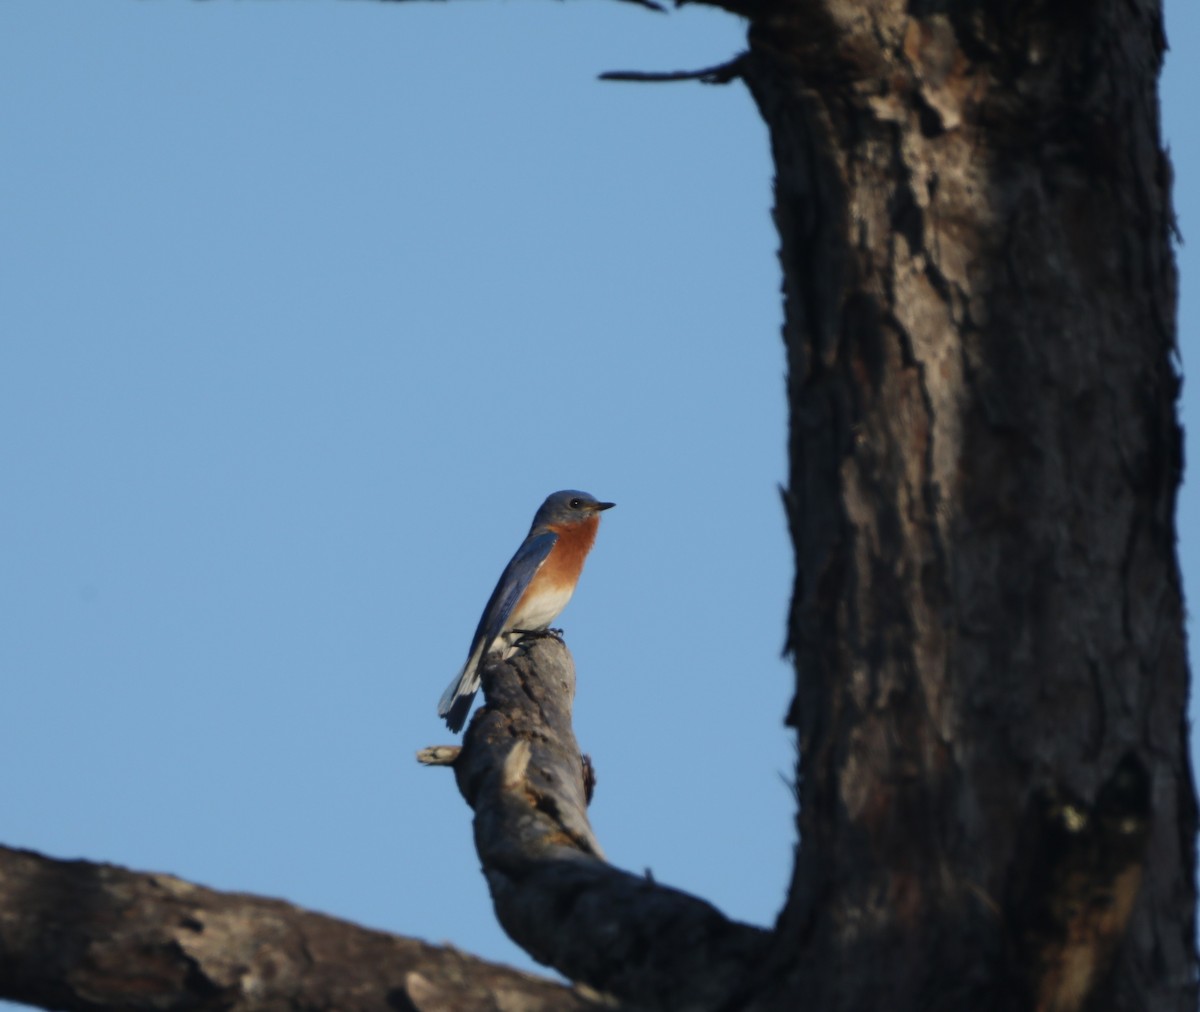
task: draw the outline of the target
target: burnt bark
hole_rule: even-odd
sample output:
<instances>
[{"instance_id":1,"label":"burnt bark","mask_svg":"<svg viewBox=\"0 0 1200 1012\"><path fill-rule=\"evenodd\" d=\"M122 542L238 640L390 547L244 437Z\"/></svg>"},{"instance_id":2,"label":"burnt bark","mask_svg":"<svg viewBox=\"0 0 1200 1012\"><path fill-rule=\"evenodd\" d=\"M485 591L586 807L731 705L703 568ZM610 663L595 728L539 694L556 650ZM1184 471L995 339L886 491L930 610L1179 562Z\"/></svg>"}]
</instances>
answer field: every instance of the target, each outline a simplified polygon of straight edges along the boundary
<instances>
[{"instance_id":1,"label":"burnt bark","mask_svg":"<svg viewBox=\"0 0 1200 1012\"><path fill-rule=\"evenodd\" d=\"M786 499L798 570L789 630L798 686L789 721L800 732L800 858L774 942L778 987L762 1008L805 1000L820 1008L1194 1008L1194 802L1184 726L1187 679L1173 512L1180 472L1169 167L1159 141L1156 84L1164 42L1156 3L888 5L830 2L780 5L753 25L744 75L771 130L786 301L791 477ZM1028 867L1026 846L1061 835L1083 819L1095 857ZM1050 896L1073 894L1084 909L1059 909Z\"/></svg>"}]
</instances>

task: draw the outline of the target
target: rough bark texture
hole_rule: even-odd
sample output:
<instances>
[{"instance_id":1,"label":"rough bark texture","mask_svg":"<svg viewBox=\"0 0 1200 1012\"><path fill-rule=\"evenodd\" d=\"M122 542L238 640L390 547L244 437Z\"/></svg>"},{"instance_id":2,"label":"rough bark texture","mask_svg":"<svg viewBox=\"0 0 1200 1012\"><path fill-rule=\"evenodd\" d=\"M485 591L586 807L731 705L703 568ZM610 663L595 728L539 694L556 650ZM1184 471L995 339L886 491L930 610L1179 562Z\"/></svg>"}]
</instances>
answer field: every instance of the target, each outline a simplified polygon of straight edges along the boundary
<instances>
[{"instance_id":1,"label":"rough bark texture","mask_svg":"<svg viewBox=\"0 0 1200 1012\"><path fill-rule=\"evenodd\" d=\"M271 899L212 891L167 875L138 874L117 867L80 861L57 861L25 851L0 848L0 997L48 1008L87 1012L155 1010L293 1010L341 1012L393 1009L420 1012L593 1009L601 1006L570 988L441 947L360 927Z\"/></svg>"},{"instance_id":2,"label":"rough bark texture","mask_svg":"<svg viewBox=\"0 0 1200 1012\"><path fill-rule=\"evenodd\" d=\"M789 632L799 680L790 722L800 731L800 856L774 947L779 986L764 1006L836 1009L1075 1008L1194 1009L1194 808L1184 724L1187 679L1173 515L1181 458L1173 364L1175 277L1170 250L1169 169L1158 138L1156 80L1164 45L1155 2L894 4L827 1L778 4L753 24L743 72L772 133L785 286L791 420L789 509L798 573Z\"/></svg>"},{"instance_id":3,"label":"rough bark texture","mask_svg":"<svg viewBox=\"0 0 1200 1012\"><path fill-rule=\"evenodd\" d=\"M681 1012L725 1006L749 984L770 938L768 932L729 920L704 901L607 865L586 816L589 774L570 725L575 676L568 649L553 636L522 639L520 652L506 661L490 663L482 677L488 706L474 716L454 767L460 789L475 813L475 840L500 922L511 937L537 959L571 978L641 1007Z\"/></svg>"}]
</instances>

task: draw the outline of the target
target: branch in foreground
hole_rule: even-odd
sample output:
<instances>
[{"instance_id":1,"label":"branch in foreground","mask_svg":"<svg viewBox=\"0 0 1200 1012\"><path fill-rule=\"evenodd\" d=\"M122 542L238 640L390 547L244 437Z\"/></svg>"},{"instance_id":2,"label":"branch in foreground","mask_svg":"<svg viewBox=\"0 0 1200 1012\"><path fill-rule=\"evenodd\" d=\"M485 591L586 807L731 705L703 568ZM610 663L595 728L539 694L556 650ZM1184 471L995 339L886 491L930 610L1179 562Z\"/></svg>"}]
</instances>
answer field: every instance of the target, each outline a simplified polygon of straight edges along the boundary
<instances>
[{"instance_id":1,"label":"branch in foreground","mask_svg":"<svg viewBox=\"0 0 1200 1012\"><path fill-rule=\"evenodd\" d=\"M732 1005L739 988L754 978L753 967L764 953L769 933L728 919L707 902L607 865L588 821L585 765L570 725L575 673L567 647L551 636L523 640L517 656L488 665L482 676L488 706L476 714L454 766L460 790L475 812L475 840L501 924L512 938L535 958L570 978L643 1007L679 1010Z\"/></svg>"},{"instance_id":2,"label":"branch in foreground","mask_svg":"<svg viewBox=\"0 0 1200 1012\"><path fill-rule=\"evenodd\" d=\"M370 930L276 900L210 890L167 875L135 873L112 865L50 859L34 853L0 847L0 994L2 998L50 1008L88 1012L185 1009L236 1012L265 1009L343 1012L390 1009L424 1012L473 1012L508 1007L546 1011L595 1009L600 1006L570 988L419 941Z\"/></svg>"}]
</instances>

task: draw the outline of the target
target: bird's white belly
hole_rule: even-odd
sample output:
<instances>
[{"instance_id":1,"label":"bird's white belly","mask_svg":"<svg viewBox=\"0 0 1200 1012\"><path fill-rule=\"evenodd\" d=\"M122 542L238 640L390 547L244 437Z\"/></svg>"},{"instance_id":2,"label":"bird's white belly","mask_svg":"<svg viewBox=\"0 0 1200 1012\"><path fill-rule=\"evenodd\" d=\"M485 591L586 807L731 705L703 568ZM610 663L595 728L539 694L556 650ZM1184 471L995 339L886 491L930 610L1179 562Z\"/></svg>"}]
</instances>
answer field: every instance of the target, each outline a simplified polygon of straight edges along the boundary
<instances>
[{"instance_id":1,"label":"bird's white belly","mask_svg":"<svg viewBox=\"0 0 1200 1012\"><path fill-rule=\"evenodd\" d=\"M563 609L571 598L574 587L567 586L559 588L548 588L537 595L527 594L514 612L508 626L516 630L541 630L547 628Z\"/></svg>"}]
</instances>

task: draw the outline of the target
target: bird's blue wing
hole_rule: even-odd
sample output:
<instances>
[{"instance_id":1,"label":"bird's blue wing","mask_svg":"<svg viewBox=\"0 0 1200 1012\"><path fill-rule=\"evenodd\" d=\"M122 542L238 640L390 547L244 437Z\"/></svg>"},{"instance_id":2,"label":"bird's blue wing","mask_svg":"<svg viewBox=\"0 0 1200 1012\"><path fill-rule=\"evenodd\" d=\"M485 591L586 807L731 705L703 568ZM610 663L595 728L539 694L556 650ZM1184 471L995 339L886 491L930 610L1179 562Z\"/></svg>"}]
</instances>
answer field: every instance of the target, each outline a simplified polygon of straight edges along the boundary
<instances>
[{"instance_id":1,"label":"bird's blue wing","mask_svg":"<svg viewBox=\"0 0 1200 1012\"><path fill-rule=\"evenodd\" d=\"M450 683L439 703L438 713L445 718L450 729L455 732L461 729L471 708L473 698L480 685L480 666L492 644L504 631L510 617L538 570L545 561L558 538L554 532L546 532L526 539L506 567L486 606L473 638L467 662L457 678Z\"/></svg>"},{"instance_id":2,"label":"bird's blue wing","mask_svg":"<svg viewBox=\"0 0 1200 1012\"><path fill-rule=\"evenodd\" d=\"M544 563L558 539L558 535L553 532L545 532L526 539L514 555L503 572L486 606L472 641L471 654L482 644L485 653L490 645L505 629L506 623L540 567Z\"/></svg>"},{"instance_id":3,"label":"bird's blue wing","mask_svg":"<svg viewBox=\"0 0 1200 1012\"><path fill-rule=\"evenodd\" d=\"M470 710L470 704L479 688L479 668L492 644L502 632L518 602L558 539L558 534L548 531L525 540L506 566L485 608L470 645L467 663L445 690L438 704L438 713L444 717L451 731L461 731Z\"/></svg>"}]
</instances>

